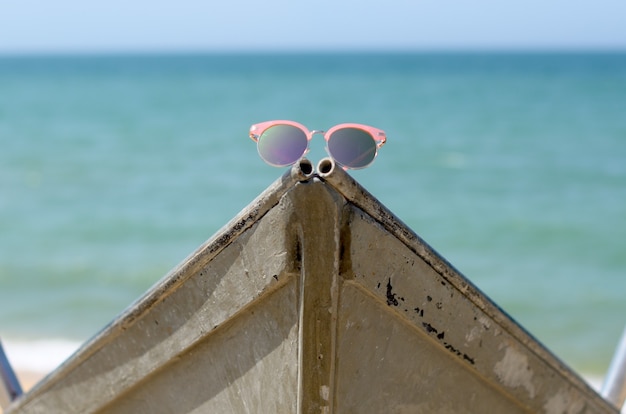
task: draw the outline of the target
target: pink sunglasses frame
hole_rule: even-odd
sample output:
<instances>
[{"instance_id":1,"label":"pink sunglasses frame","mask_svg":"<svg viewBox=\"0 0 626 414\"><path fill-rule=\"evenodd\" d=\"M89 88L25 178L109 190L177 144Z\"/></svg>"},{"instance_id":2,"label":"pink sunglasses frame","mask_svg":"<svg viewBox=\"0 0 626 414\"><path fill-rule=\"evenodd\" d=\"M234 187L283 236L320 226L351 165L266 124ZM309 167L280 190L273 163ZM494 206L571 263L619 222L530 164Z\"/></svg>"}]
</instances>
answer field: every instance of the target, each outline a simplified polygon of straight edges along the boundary
<instances>
[{"instance_id":1,"label":"pink sunglasses frame","mask_svg":"<svg viewBox=\"0 0 626 414\"><path fill-rule=\"evenodd\" d=\"M332 134L339 129L348 128L352 128L359 129L368 133L376 143L376 151L371 162L365 166L360 168L365 168L371 164L378 155L378 149L382 147L386 142L386 135L384 131L367 125L352 123L344 123L333 126L328 131L320 130L310 130L303 125L297 122L286 120L273 120L255 124L250 127L249 137L254 141L258 143L259 138L268 128L278 125L288 125L299 129L304 132L307 138L307 148L303 155L309 151L309 147L308 142L310 142L314 135L322 133L327 145ZM355 169L356 168L348 167L341 165L345 168Z\"/></svg>"}]
</instances>

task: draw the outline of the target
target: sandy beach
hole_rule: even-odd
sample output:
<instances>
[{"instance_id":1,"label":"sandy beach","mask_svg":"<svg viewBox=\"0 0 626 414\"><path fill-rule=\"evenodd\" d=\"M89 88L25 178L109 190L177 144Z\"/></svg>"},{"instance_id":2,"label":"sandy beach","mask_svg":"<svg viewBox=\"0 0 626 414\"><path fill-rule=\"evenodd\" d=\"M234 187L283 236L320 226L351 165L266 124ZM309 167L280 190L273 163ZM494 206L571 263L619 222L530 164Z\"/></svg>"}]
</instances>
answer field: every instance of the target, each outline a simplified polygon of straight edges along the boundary
<instances>
[{"instance_id":1,"label":"sandy beach","mask_svg":"<svg viewBox=\"0 0 626 414\"><path fill-rule=\"evenodd\" d=\"M22 371L16 373L24 392L26 392L29 390L41 380L45 377L46 373L40 373L29 371Z\"/></svg>"},{"instance_id":2,"label":"sandy beach","mask_svg":"<svg viewBox=\"0 0 626 414\"><path fill-rule=\"evenodd\" d=\"M48 374L40 372L27 371L23 370L24 371L17 371L16 374L20 383L22 387L23 392L27 392L29 390L34 386ZM0 408L0 414L4 413L4 409Z\"/></svg>"}]
</instances>

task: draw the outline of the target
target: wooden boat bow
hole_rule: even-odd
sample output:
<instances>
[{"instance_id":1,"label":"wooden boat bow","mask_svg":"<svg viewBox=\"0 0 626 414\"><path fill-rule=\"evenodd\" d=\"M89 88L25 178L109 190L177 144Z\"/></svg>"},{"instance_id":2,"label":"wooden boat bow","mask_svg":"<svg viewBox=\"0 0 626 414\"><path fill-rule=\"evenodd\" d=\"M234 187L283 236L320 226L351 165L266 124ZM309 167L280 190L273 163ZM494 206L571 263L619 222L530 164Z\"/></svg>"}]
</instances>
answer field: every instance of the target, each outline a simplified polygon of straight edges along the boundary
<instances>
[{"instance_id":1,"label":"wooden boat bow","mask_svg":"<svg viewBox=\"0 0 626 414\"><path fill-rule=\"evenodd\" d=\"M7 410L12 414L65 412L69 413L270 413L482 413L486 412L527 413L615 413L619 411L594 391L575 373L569 369L351 177L326 159L319 163L316 171L306 159L283 175L228 224L208 240L30 392L17 399Z\"/></svg>"}]
</instances>

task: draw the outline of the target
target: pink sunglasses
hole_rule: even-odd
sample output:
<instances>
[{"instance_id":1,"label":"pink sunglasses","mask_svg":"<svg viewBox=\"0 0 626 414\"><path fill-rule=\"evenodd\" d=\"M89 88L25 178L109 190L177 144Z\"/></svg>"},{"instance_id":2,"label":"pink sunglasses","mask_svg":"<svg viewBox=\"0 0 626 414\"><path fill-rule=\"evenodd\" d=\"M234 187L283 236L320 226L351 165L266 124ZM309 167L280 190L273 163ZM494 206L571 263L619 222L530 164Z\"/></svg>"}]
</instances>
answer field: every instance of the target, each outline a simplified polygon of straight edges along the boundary
<instances>
[{"instance_id":1,"label":"pink sunglasses","mask_svg":"<svg viewBox=\"0 0 626 414\"><path fill-rule=\"evenodd\" d=\"M296 163L309 149L309 142L315 134L323 134L328 154L342 167L348 169L358 169L367 167L373 162L377 155L378 150L386 141L386 134L381 130L370 126L351 123L346 123L334 126L327 131L317 130L310 131L304 126L296 122L283 120L274 120L251 125L249 137L256 142L259 154L264 161L273 166L282 167Z\"/></svg>"}]
</instances>

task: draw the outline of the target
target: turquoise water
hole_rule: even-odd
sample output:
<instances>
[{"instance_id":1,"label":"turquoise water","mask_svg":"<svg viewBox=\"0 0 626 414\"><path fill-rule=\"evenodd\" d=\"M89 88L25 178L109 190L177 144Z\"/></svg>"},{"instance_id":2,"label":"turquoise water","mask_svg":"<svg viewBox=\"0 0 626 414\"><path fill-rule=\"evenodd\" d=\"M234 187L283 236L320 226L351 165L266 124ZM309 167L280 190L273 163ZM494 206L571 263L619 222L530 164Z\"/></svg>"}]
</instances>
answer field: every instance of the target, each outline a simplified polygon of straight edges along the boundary
<instances>
[{"instance_id":1,"label":"turquoise water","mask_svg":"<svg viewBox=\"0 0 626 414\"><path fill-rule=\"evenodd\" d=\"M371 168L350 173L364 186L544 344L576 370L603 374L626 321L626 54L499 54L340 54L0 57L0 337L21 342L58 339L80 342L89 338L210 236L284 172L263 164L247 134L250 124L271 119L293 119L318 130L343 122L362 122L386 130L388 142ZM314 140L310 158L315 161L324 156L322 139Z\"/></svg>"}]
</instances>

